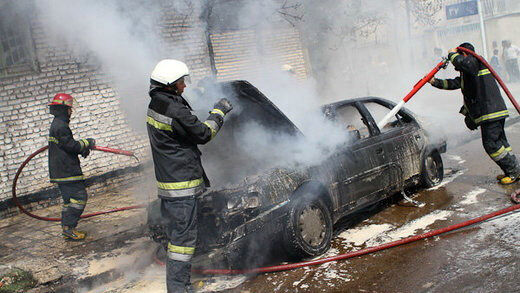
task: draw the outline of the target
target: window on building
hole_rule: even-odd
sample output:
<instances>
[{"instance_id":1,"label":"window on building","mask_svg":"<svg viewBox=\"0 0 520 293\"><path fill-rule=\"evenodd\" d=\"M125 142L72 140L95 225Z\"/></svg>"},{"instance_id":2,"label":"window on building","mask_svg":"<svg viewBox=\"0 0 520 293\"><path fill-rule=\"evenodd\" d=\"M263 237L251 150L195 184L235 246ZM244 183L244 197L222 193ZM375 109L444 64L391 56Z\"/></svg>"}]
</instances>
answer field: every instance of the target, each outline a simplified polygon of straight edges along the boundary
<instances>
[{"instance_id":1,"label":"window on building","mask_svg":"<svg viewBox=\"0 0 520 293\"><path fill-rule=\"evenodd\" d=\"M36 64L35 60L34 47L30 30L29 18L31 20L30 12L33 9L27 9L30 1L2 1L0 4L0 77L14 75L34 69Z\"/></svg>"}]
</instances>

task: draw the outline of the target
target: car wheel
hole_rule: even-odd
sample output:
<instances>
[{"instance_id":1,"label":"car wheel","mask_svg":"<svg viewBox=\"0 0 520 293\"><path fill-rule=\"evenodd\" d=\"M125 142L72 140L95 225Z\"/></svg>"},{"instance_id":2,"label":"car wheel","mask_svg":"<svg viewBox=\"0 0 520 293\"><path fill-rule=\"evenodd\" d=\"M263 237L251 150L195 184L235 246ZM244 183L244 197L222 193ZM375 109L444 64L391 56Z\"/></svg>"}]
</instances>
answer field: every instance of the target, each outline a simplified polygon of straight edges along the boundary
<instances>
[{"instance_id":1,"label":"car wheel","mask_svg":"<svg viewBox=\"0 0 520 293\"><path fill-rule=\"evenodd\" d=\"M442 159L438 151L435 150L425 155L422 164L422 170L421 177L423 185L428 188L435 186L441 183L443 179L444 172Z\"/></svg>"},{"instance_id":2,"label":"car wheel","mask_svg":"<svg viewBox=\"0 0 520 293\"><path fill-rule=\"evenodd\" d=\"M318 198L311 199L307 196L303 196L292 200L289 215L289 219L284 231L284 245L289 256L298 259L320 255L329 249L333 231L333 227L330 212L326 205Z\"/></svg>"}]
</instances>

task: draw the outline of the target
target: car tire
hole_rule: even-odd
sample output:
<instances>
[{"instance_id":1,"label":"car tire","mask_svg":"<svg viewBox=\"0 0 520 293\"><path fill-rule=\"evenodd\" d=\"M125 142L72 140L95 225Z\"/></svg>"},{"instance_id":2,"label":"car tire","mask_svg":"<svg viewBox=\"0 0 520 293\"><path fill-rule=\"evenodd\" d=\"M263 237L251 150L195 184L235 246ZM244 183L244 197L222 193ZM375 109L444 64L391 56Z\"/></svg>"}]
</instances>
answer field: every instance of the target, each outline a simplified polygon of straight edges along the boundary
<instances>
[{"instance_id":1,"label":"car tire","mask_svg":"<svg viewBox=\"0 0 520 293\"><path fill-rule=\"evenodd\" d=\"M296 198L291 201L288 222L285 227L283 237L285 249L290 257L298 260L302 258L317 256L322 254L330 248L333 231L333 226L330 211L323 201L318 198L313 198L306 194L306 195Z\"/></svg>"},{"instance_id":2,"label":"car tire","mask_svg":"<svg viewBox=\"0 0 520 293\"><path fill-rule=\"evenodd\" d=\"M422 164L421 180L424 187L429 188L437 185L441 183L443 179L444 170L443 165L442 158L437 150L433 150L424 156Z\"/></svg>"}]
</instances>

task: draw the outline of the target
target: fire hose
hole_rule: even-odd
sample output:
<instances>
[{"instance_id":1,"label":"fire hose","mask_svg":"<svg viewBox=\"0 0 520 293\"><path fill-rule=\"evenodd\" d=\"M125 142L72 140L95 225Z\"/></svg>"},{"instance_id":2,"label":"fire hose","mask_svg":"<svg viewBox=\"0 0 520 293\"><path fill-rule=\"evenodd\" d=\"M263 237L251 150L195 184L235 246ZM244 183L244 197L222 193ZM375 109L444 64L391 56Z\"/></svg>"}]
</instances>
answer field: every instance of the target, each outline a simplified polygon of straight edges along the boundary
<instances>
[{"instance_id":1,"label":"fire hose","mask_svg":"<svg viewBox=\"0 0 520 293\"><path fill-rule=\"evenodd\" d=\"M434 77L437 72L441 69L447 68L446 67L449 59L445 59L438 63L435 68L418 82L414 86L412 90L403 98L401 102L400 102L377 124L380 129L388 122L388 120L392 117L403 107L405 103L409 101L430 79ZM484 66L488 68L491 73L500 85L520 115L520 107L519 105L503 81L492 67L484 58L472 51L463 47L458 47L457 50L471 55L478 59Z\"/></svg>"},{"instance_id":2,"label":"fire hose","mask_svg":"<svg viewBox=\"0 0 520 293\"><path fill-rule=\"evenodd\" d=\"M243 275L268 273L291 270L304 267L326 263L334 261L338 261L364 255L394 247L435 236L475 224L479 223L504 214L520 209L520 203L507 208L491 213L466 221L456 224L421 234L398 240L372 247L324 258L296 263L272 266L249 269L197 269L191 270L195 273L203 275ZM163 261L159 260L154 254L154 260L157 264L165 266Z\"/></svg>"},{"instance_id":3,"label":"fire hose","mask_svg":"<svg viewBox=\"0 0 520 293\"><path fill-rule=\"evenodd\" d=\"M16 194L16 187L18 179L23 169L32 158L44 151L47 150L48 146L44 146L37 150L28 157L20 166L17 171L13 180L12 193L12 197L13 201L20 211L31 217L39 220L48 221L61 221L61 218L45 217L36 215L26 210L19 201ZM146 207L143 205L134 205L125 207L113 209L105 211L97 212L86 214L81 215L81 218L88 218L100 215L112 213L122 211L141 208ZM133 152L122 150L99 146L96 146L92 149L94 150L112 153L127 156L131 156L137 159Z\"/></svg>"}]
</instances>

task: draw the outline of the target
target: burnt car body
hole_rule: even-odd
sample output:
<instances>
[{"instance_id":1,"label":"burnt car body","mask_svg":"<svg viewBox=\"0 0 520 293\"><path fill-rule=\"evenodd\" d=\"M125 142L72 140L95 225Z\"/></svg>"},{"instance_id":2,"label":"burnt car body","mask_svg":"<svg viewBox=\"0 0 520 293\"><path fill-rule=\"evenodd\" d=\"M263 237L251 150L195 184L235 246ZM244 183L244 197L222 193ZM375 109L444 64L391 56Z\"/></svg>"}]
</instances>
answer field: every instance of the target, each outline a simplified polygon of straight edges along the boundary
<instances>
[{"instance_id":1,"label":"burnt car body","mask_svg":"<svg viewBox=\"0 0 520 293\"><path fill-rule=\"evenodd\" d=\"M233 161L229 167L207 172L211 177L218 173L221 178L229 178L230 183L207 191L198 198L199 231L197 248L194 263L207 267L249 267L263 264L264 259L257 256L281 252L295 259L320 255L330 247L335 222L353 213L376 203L410 186L434 186L443 180L443 167L440 154L446 151L446 142L442 139L433 141L410 111L403 109L383 129L379 129L374 116L386 114L395 104L385 99L369 97L346 100L322 106L322 112L327 118L343 126L350 138L347 143L337 148L318 164L296 168L260 166L261 162L254 162L250 169L234 173L232 169L251 161L251 149L242 149L236 138L244 132L240 129L250 121L254 121L270 132L300 137L301 133L287 117L257 89L246 81L232 81L219 84L242 110L236 115L230 116L221 132L204 153L204 157L209 156L221 161ZM151 237L157 242L166 245L165 222L160 216L158 200L149 206L148 221Z\"/></svg>"}]
</instances>

